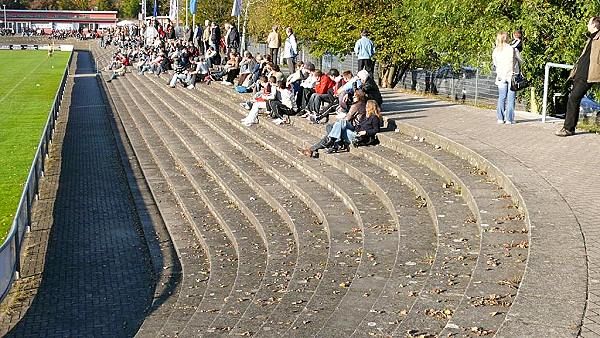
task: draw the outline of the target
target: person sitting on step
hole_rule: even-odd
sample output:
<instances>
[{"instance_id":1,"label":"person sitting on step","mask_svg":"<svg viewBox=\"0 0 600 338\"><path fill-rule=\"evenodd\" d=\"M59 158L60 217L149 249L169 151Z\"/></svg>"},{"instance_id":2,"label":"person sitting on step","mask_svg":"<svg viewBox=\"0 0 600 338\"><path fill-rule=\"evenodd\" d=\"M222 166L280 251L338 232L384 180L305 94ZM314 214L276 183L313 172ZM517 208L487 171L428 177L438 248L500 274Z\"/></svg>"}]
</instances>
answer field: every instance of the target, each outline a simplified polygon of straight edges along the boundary
<instances>
[{"instance_id":1,"label":"person sitting on step","mask_svg":"<svg viewBox=\"0 0 600 338\"><path fill-rule=\"evenodd\" d=\"M333 101L333 96L332 92L336 84L335 78L339 76L339 71L333 67L328 74L323 74L319 71L315 72L316 76L318 73L318 80L315 86L315 92L310 96L308 104L307 109L310 113L311 121L315 121L316 116L320 114L322 103L329 102L329 103Z\"/></svg>"},{"instance_id":2,"label":"person sitting on step","mask_svg":"<svg viewBox=\"0 0 600 338\"><path fill-rule=\"evenodd\" d=\"M123 56L119 59L121 63L119 68L113 71L111 77L106 81L110 83L111 81L115 79L119 76L124 76L127 71L127 69L130 64L129 58L127 56Z\"/></svg>"},{"instance_id":3,"label":"person sitting on step","mask_svg":"<svg viewBox=\"0 0 600 338\"><path fill-rule=\"evenodd\" d=\"M314 89L317 81L317 77L315 75L316 70L314 64L308 62L304 64L304 69L308 71L308 76L301 82L296 95L296 105L299 112L304 111L308 103L310 96L315 92ZM305 111L306 114L302 116L304 117L308 116L308 112Z\"/></svg>"},{"instance_id":4,"label":"person sitting on step","mask_svg":"<svg viewBox=\"0 0 600 338\"><path fill-rule=\"evenodd\" d=\"M188 72L186 80L187 88L192 90L194 87L196 82L204 81L209 78L210 75L208 63L203 55L199 57L194 58L192 62L194 69Z\"/></svg>"},{"instance_id":5,"label":"person sitting on step","mask_svg":"<svg viewBox=\"0 0 600 338\"><path fill-rule=\"evenodd\" d=\"M284 123L289 124L289 116L294 114L293 108L294 102L293 94L291 90L287 86L285 81L277 81L277 90L275 98L273 100L269 100L268 103L271 109L271 116L274 118L273 123L278 125Z\"/></svg>"},{"instance_id":6,"label":"person sitting on step","mask_svg":"<svg viewBox=\"0 0 600 338\"><path fill-rule=\"evenodd\" d=\"M375 100L380 107L383 102L381 93L378 86L373 78L367 71L363 69L357 73L361 83L361 88L364 92L368 100Z\"/></svg>"},{"instance_id":7,"label":"person sitting on step","mask_svg":"<svg viewBox=\"0 0 600 338\"><path fill-rule=\"evenodd\" d=\"M276 89L275 87L276 81L275 77L268 78L268 83L264 87L260 96L255 99L251 106L249 114L241 121L244 125L248 127L252 125L258 123L258 116L260 109L267 109L267 101L271 100L275 98ZM262 81L267 77L261 77Z\"/></svg>"},{"instance_id":8,"label":"person sitting on step","mask_svg":"<svg viewBox=\"0 0 600 338\"><path fill-rule=\"evenodd\" d=\"M244 56L240 62L240 70L239 77L237 82L237 86L242 86L244 83L247 77L251 76L256 64L256 60L255 59L250 52L246 51L245 50L244 55Z\"/></svg>"},{"instance_id":9,"label":"person sitting on step","mask_svg":"<svg viewBox=\"0 0 600 338\"><path fill-rule=\"evenodd\" d=\"M173 61L173 67L174 73L169 83L170 88L175 88L177 82L179 82L185 85L185 80L186 80L188 76L187 71L184 65L179 58L180 57L176 57Z\"/></svg>"},{"instance_id":10,"label":"person sitting on step","mask_svg":"<svg viewBox=\"0 0 600 338\"><path fill-rule=\"evenodd\" d=\"M347 130L346 138L356 147L361 146L370 146L379 144L379 141L376 135L380 130L383 124L383 120L379 104L374 100L368 100L366 106L366 116L354 130Z\"/></svg>"},{"instance_id":11,"label":"person sitting on step","mask_svg":"<svg viewBox=\"0 0 600 338\"><path fill-rule=\"evenodd\" d=\"M326 133L325 136L309 148L299 148L298 151L305 156L316 158L320 149L328 149L327 153L336 152L343 150L349 150L349 143L346 131L348 129L354 130L355 126L359 125L366 115L366 99L364 94L361 90L357 90L354 95L354 102L350 108L349 113L343 118L333 124L327 124L325 128Z\"/></svg>"}]
</instances>

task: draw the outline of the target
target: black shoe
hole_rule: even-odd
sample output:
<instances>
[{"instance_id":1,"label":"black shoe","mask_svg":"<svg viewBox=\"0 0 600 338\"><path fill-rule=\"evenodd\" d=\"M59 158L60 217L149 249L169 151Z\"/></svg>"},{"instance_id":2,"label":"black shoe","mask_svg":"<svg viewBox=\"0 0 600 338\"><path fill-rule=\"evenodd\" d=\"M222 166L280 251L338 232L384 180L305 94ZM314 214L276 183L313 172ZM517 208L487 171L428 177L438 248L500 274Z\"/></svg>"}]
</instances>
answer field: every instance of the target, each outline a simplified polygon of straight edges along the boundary
<instances>
[{"instance_id":1,"label":"black shoe","mask_svg":"<svg viewBox=\"0 0 600 338\"><path fill-rule=\"evenodd\" d=\"M327 148L326 151L327 154L330 154L339 152L342 146L339 142L335 141L332 146Z\"/></svg>"},{"instance_id":2,"label":"black shoe","mask_svg":"<svg viewBox=\"0 0 600 338\"><path fill-rule=\"evenodd\" d=\"M366 144L369 146L374 146L379 144L380 143L379 139L375 136L374 136L370 138L368 143Z\"/></svg>"},{"instance_id":3,"label":"black shoe","mask_svg":"<svg viewBox=\"0 0 600 338\"><path fill-rule=\"evenodd\" d=\"M329 148L335 145L336 141L336 139L334 138L327 137L327 141L323 145L325 148Z\"/></svg>"}]
</instances>

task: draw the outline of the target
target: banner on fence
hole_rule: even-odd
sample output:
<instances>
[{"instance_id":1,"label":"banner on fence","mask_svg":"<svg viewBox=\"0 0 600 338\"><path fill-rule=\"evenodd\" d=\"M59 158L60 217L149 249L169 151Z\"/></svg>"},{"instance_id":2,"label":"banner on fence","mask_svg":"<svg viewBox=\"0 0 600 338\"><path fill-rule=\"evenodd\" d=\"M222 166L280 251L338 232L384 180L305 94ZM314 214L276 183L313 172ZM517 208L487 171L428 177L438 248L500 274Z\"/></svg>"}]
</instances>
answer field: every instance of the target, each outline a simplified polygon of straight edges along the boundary
<instances>
[{"instance_id":1,"label":"banner on fence","mask_svg":"<svg viewBox=\"0 0 600 338\"><path fill-rule=\"evenodd\" d=\"M35 45L11 44L9 45L0 45L0 50L46 50L50 49L50 45L46 44L42 45ZM53 50L58 51L73 51L73 45L58 45L60 46L55 46L54 45Z\"/></svg>"}]
</instances>

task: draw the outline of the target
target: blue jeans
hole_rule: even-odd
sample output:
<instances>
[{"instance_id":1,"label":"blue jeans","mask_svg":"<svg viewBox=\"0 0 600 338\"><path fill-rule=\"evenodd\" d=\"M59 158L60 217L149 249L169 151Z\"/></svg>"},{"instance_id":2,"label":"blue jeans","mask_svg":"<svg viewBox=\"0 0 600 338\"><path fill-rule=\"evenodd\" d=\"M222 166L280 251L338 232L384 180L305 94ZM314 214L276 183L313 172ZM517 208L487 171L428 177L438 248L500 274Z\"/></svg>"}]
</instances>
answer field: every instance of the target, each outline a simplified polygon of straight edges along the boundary
<instances>
[{"instance_id":1,"label":"blue jeans","mask_svg":"<svg viewBox=\"0 0 600 338\"><path fill-rule=\"evenodd\" d=\"M168 84L171 86L175 86L178 80L184 81L186 78L186 74L181 74L175 73L171 79L170 83Z\"/></svg>"},{"instance_id":2,"label":"blue jeans","mask_svg":"<svg viewBox=\"0 0 600 338\"><path fill-rule=\"evenodd\" d=\"M510 90L510 84L507 80L498 84L498 92L497 115L497 119L510 122L514 122L515 98L517 92Z\"/></svg>"},{"instance_id":3,"label":"blue jeans","mask_svg":"<svg viewBox=\"0 0 600 338\"><path fill-rule=\"evenodd\" d=\"M347 142L353 140L354 135L350 135L354 129L352 124L346 120L341 120L335 122L328 134L329 138L334 138L338 140L343 140Z\"/></svg>"}]
</instances>

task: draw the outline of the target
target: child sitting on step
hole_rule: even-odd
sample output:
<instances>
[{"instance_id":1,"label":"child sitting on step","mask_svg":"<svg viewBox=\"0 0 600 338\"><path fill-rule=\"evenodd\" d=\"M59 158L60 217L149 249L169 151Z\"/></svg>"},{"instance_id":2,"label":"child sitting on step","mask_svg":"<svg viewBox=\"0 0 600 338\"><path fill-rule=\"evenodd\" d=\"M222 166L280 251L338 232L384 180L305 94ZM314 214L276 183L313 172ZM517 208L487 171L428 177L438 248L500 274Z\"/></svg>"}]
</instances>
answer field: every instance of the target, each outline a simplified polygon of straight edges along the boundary
<instances>
[{"instance_id":1,"label":"child sitting on step","mask_svg":"<svg viewBox=\"0 0 600 338\"><path fill-rule=\"evenodd\" d=\"M275 77L271 77L266 81L266 76L261 76L259 81L263 81L264 85L259 93L261 93L252 101L246 103L250 106L251 103L250 111L246 118L242 119L242 123L246 126L250 126L254 124L258 123L258 116L260 109L267 109L267 101L271 100L275 98L276 89L275 86L277 81Z\"/></svg>"}]
</instances>

